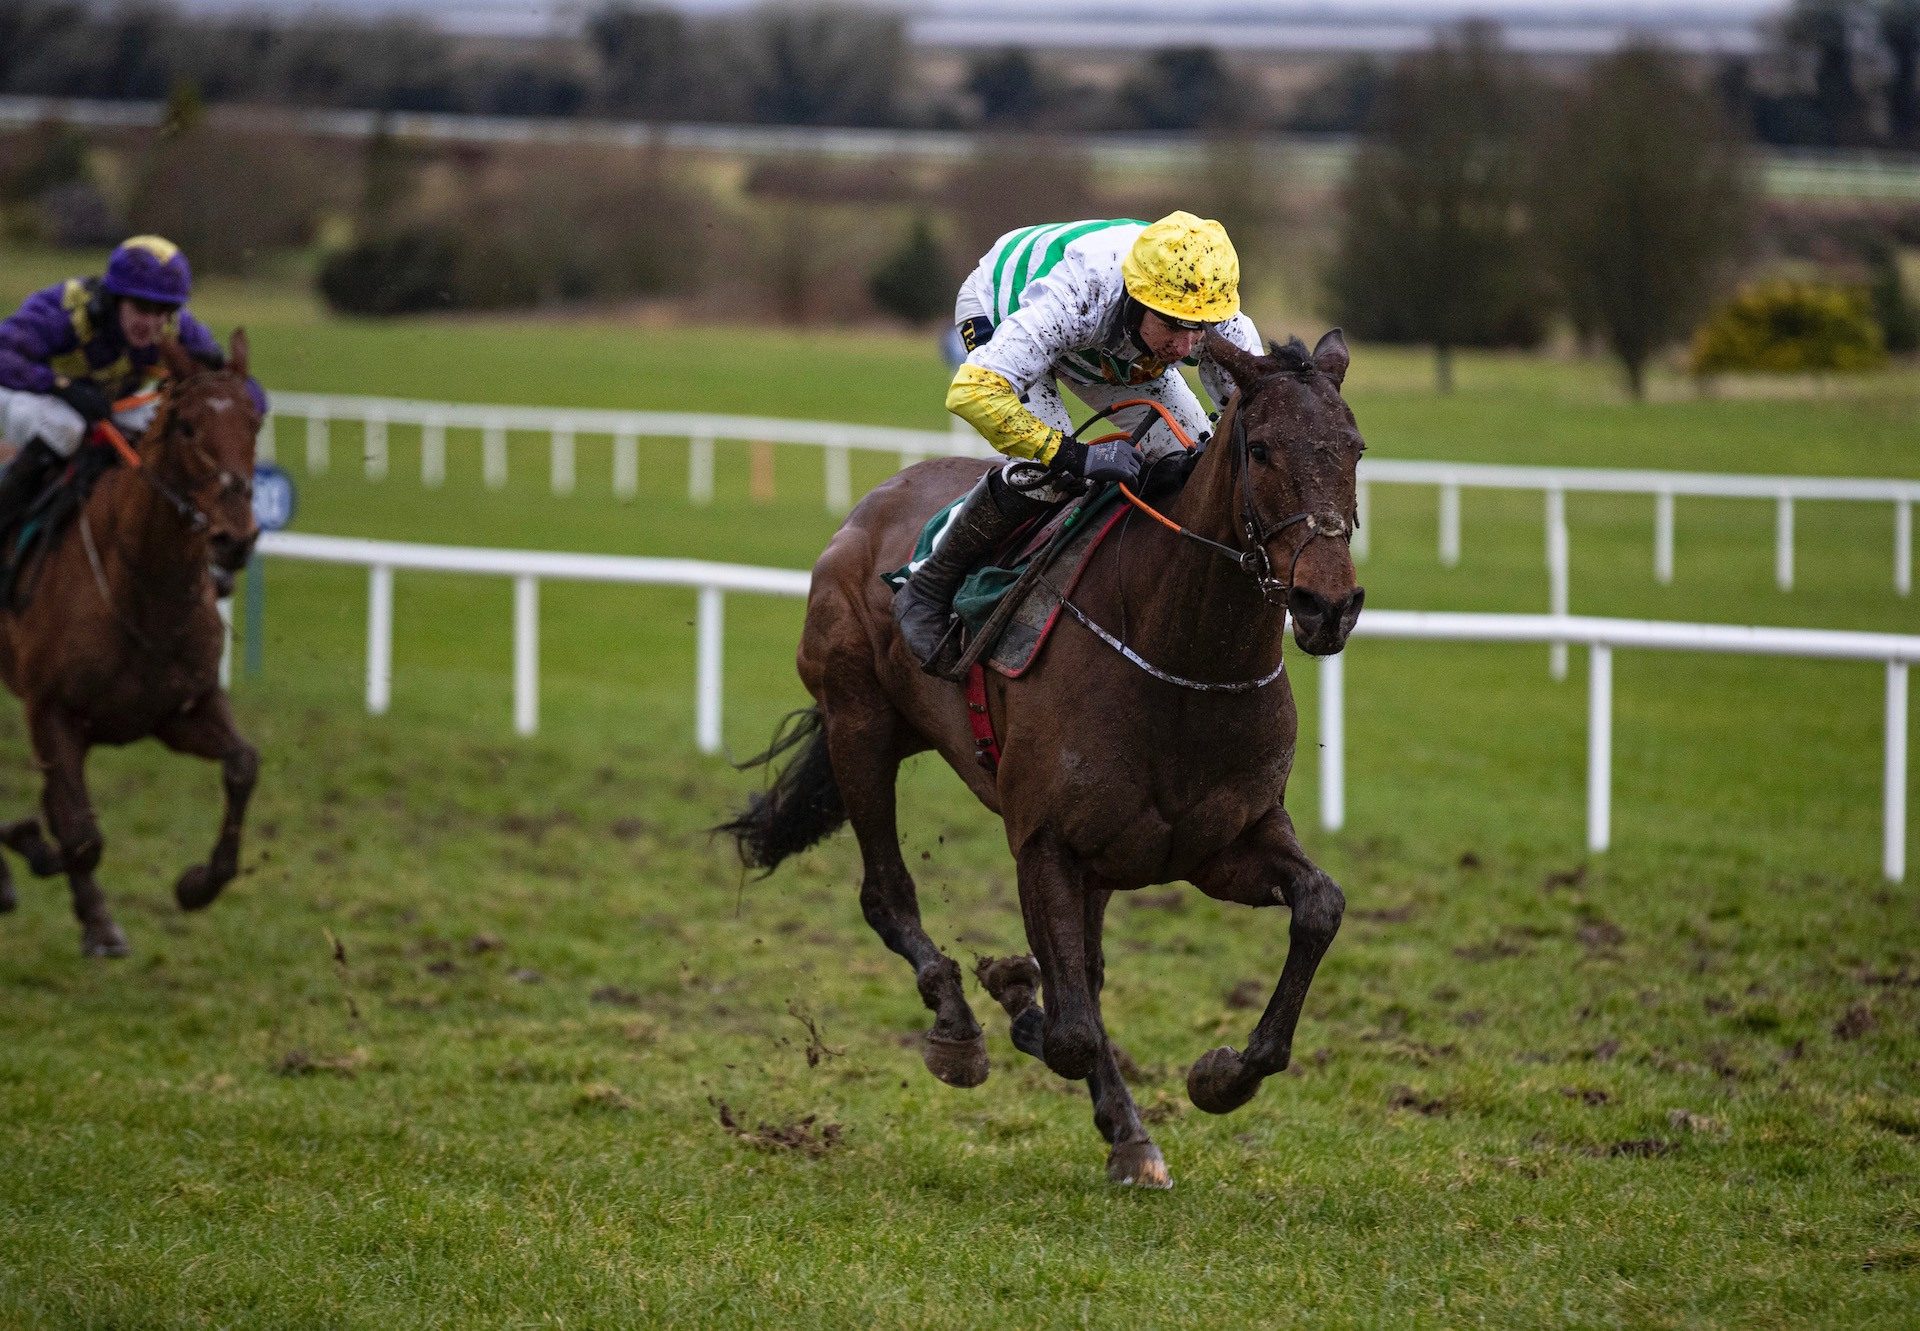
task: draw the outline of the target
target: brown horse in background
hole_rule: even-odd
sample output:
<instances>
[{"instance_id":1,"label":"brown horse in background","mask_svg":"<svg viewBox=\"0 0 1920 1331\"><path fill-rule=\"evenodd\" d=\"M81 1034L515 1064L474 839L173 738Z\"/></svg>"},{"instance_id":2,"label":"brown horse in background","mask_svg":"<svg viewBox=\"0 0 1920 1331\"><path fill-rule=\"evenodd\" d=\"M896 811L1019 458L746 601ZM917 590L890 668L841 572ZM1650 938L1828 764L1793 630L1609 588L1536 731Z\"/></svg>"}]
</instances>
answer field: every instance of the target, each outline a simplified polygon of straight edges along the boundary
<instances>
[{"instance_id":1,"label":"brown horse in background","mask_svg":"<svg viewBox=\"0 0 1920 1331\"><path fill-rule=\"evenodd\" d=\"M1218 900L1291 907L1290 944L1276 988L1244 1051L1213 1049L1190 1069L1188 1096L1202 1110L1225 1114L1248 1101L1265 1078L1286 1068L1306 991L1342 920L1343 893L1302 851L1282 802L1296 744L1296 709L1281 664L1287 609L1298 645L1314 655L1340 651L1363 603L1349 552L1361 436L1340 391L1350 354L1335 330L1310 355L1298 341L1259 358L1212 336L1207 349L1238 387L1215 436L1167 512L1184 533L1133 516L1094 555L1071 597L1085 620L1060 626L1032 669L1016 680L988 673L988 704L1004 755L995 774L979 765L961 688L923 673L898 636L882 572L905 564L926 519L977 481L982 463L948 458L913 466L873 492L854 510L815 566L797 667L816 703L762 759L799 749L766 793L729 826L747 863L769 869L850 819L863 854L863 914L885 943L913 965L923 1001L936 1015L923 1055L933 1074L955 1086L976 1086L988 1075L985 1039L963 992L961 969L928 938L897 834L896 770L908 755L934 748L1005 823L1031 955L980 964L980 980L1011 1017L1014 1044L1065 1078L1088 1080L1098 1128L1111 1145L1107 1172L1116 1182L1170 1186L1165 1163L1142 1123L1101 1020L1103 918L1113 892L1184 879Z\"/></svg>"},{"instance_id":2,"label":"brown horse in background","mask_svg":"<svg viewBox=\"0 0 1920 1331\"><path fill-rule=\"evenodd\" d=\"M235 332L226 369L208 370L171 341L161 349L169 375L160 407L138 446L139 464L107 471L31 577L31 597L22 608L0 611L0 680L23 701L34 758L44 777L42 806L51 845L34 817L0 827L0 841L25 857L36 875L67 874L86 956L123 956L129 948L93 876L104 846L85 785L84 758L95 744L122 745L151 736L177 751L221 762L226 811L209 861L189 867L176 882L175 898L188 911L207 906L237 873L243 816L257 776L258 753L237 731L217 673L226 631L217 610L210 560L231 571L244 566L258 535L251 504L255 440L261 421L248 392L245 332ZM18 904L4 860L0 859L0 912Z\"/></svg>"}]
</instances>

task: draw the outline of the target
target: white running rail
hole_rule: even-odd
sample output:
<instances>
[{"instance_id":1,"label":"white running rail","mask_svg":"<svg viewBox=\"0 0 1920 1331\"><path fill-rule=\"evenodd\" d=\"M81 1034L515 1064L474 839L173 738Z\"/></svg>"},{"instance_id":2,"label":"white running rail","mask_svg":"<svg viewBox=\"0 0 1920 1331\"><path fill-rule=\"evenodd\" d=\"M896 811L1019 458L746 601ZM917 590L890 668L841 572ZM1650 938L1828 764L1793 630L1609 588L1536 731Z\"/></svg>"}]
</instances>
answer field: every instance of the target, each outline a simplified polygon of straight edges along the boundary
<instances>
[{"instance_id":1,"label":"white running rail","mask_svg":"<svg viewBox=\"0 0 1920 1331\"><path fill-rule=\"evenodd\" d=\"M377 481L389 472L388 427L399 424L420 430L422 482L432 488L445 483L448 429L479 433L485 483L496 489L507 484L509 432L544 434L549 439L549 484L555 493L570 493L575 483L575 441L580 435L612 437L612 490L623 498L637 493L640 438L687 440L689 500L700 505L713 500L715 441L734 440L814 446L824 451L826 506L837 513L853 506L849 453L854 449L897 454L903 467L933 455L996 456L972 433L679 412L644 412L442 403L368 397L275 393L275 417L304 420L307 470L318 473L330 467L332 421L361 423L365 475ZM1362 521L1354 540L1355 559L1365 559L1370 539L1370 486L1378 484L1432 485L1439 491L1439 559L1447 568L1458 564L1461 550L1460 495L1467 488L1537 491L1543 495L1550 613L1568 613L1570 545L1564 501L1569 493L1645 494L1655 500L1653 572L1662 585L1673 581L1675 501L1681 496L1770 500L1776 505L1776 581L1783 591L1794 585L1795 504L1806 500L1888 503L1893 509L1893 582L1898 595L1911 594L1914 504L1920 501L1920 480L1779 476L1459 463L1370 458L1362 461L1357 499ZM1566 648L1556 643L1551 661L1555 678L1566 675ZM262 438L263 457L274 454L276 431L271 427Z\"/></svg>"},{"instance_id":2,"label":"white running rail","mask_svg":"<svg viewBox=\"0 0 1920 1331\"><path fill-rule=\"evenodd\" d=\"M721 747L723 595L729 591L805 597L812 581L808 572L691 560L453 547L278 532L262 536L259 550L270 557L360 566L369 570L369 600L366 696L369 713L385 714L391 699L394 572L401 569L511 577L514 581L514 725L519 734L534 734L538 720L538 584L543 578L697 588L696 741L701 753L717 753ZM1879 662L1886 665L1883 870L1890 881L1902 881L1906 870L1908 669L1920 659L1920 635L1672 623L1584 617L1389 611L1368 609L1355 632L1361 638L1586 645L1592 657L1589 679L1587 844L1596 853L1611 844L1612 652L1617 649L1681 650ZM1320 819L1332 831L1344 825L1344 657L1331 656L1320 660Z\"/></svg>"}]
</instances>

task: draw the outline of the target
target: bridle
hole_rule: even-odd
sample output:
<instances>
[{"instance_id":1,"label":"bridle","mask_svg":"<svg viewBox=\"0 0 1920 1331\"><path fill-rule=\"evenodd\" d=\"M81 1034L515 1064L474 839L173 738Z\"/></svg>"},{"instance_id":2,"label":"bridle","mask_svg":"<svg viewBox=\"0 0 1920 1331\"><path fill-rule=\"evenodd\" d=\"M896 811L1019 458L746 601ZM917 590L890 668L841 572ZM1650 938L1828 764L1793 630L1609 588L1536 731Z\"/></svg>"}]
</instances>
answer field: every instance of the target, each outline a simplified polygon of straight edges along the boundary
<instances>
[{"instance_id":1,"label":"bridle","mask_svg":"<svg viewBox=\"0 0 1920 1331\"><path fill-rule=\"evenodd\" d=\"M213 525L205 510L156 473L109 418L94 426L95 432L116 451L132 471L139 476L170 506L191 532L196 534L207 531ZM164 438L172 427L178 404L176 398L186 385L208 374L231 372L207 368L181 379L169 381L159 416L151 427L157 438ZM209 479L217 480L224 491L246 486L247 482L224 467Z\"/></svg>"},{"instance_id":2,"label":"bridle","mask_svg":"<svg viewBox=\"0 0 1920 1331\"><path fill-rule=\"evenodd\" d=\"M1262 519L1255 504L1250 473L1252 447L1239 406L1249 394L1241 393L1228 405L1233 417L1228 440L1241 498L1241 532L1248 546L1238 553L1236 562L1257 582L1267 605L1284 605L1292 589L1299 560L1314 540L1324 537L1350 542L1357 523L1357 514L1348 517L1305 510L1269 522ZM1299 524L1304 524L1307 536L1294 547L1284 581L1275 577L1267 546L1276 536ZM1255 392L1267 379L1255 384Z\"/></svg>"},{"instance_id":3,"label":"bridle","mask_svg":"<svg viewBox=\"0 0 1920 1331\"><path fill-rule=\"evenodd\" d=\"M1231 562L1256 582L1267 605L1284 606L1292 588L1299 560L1312 542L1322 537L1351 541L1358 514L1347 517L1305 510L1270 521L1261 517L1254 499L1250 473L1252 444L1240 409L1243 403L1273 379L1298 372L1283 370L1263 377L1247 390L1236 393L1225 409L1231 464L1240 495L1240 533L1246 545L1236 548L1202 535L1164 516L1123 484L1120 489L1129 503L1178 535L1202 545ZM1073 433L1075 438L1097 421L1136 405L1150 409L1130 434L1107 435L1095 443L1125 438L1137 449L1159 416L1187 449L1198 451L1205 447L1189 438L1164 404L1141 398L1120 402L1095 413ZM1304 524L1307 535L1293 549L1284 579L1276 577L1267 547L1271 541L1294 526Z\"/></svg>"},{"instance_id":4,"label":"bridle","mask_svg":"<svg viewBox=\"0 0 1920 1331\"><path fill-rule=\"evenodd\" d=\"M1231 463L1240 491L1240 531L1247 545L1237 548L1201 535L1161 514L1124 484L1118 486L1128 503L1172 531L1222 556L1257 583L1265 605L1286 607L1299 560L1309 544L1321 537L1350 541L1358 520L1305 510L1271 521L1263 519L1253 499L1251 479L1252 447L1239 408L1244 400L1278 375L1300 373L1283 370L1257 380L1252 389L1237 392L1225 409ZM1238 694L1255 692L1280 678L1285 668L1284 653L1269 673L1257 678L1233 681L1200 681L1159 668L1088 615L1065 592L1054 589L1062 608L1104 643L1142 671L1163 682L1195 692ZM1091 442L1102 443L1125 438L1137 449L1159 414L1178 440L1196 455L1200 449L1163 404L1143 398L1116 403L1098 412L1074 432L1073 438L1096 422L1128 407L1141 406L1150 409L1130 434L1116 433ZM1293 550L1284 580L1277 578L1266 545L1282 533L1303 523L1307 534ZM1063 479L1043 469L1038 480L1016 488L1034 488Z\"/></svg>"}]
</instances>

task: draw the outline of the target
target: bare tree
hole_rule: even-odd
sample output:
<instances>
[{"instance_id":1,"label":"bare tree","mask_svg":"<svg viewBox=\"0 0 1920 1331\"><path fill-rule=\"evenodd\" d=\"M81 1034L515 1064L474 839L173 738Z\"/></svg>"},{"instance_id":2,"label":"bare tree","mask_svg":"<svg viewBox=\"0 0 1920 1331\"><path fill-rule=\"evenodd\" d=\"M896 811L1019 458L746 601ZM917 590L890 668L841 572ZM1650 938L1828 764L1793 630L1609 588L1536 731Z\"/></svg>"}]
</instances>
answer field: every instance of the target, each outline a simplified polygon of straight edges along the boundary
<instances>
[{"instance_id":1,"label":"bare tree","mask_svg":"<svg viewBox=\"0 0 1920 1331\"><path fill-rule=\"evenodd\" d=\"M1687 334L1728 279L1754 228L1757 194L1748 152L1725 124L1715 97L1690 82L1678 57L1658 47L1637 44L1595 63L1584 86L1572 95L1543 152L1537 194L1537 215L1550 258L1576 323L1599 334L1622 365L1633 396L1644 397L1646 367L1658 352Z\"/></svg>"},{"instance_id":2,"label":"bare tree","mask_svg":"<svg viewBox=\"0 0 1920 1331\"><path fill-rule=\"evenodd\" d=\"M1328 283L1340 319L1359 336L1432 345L1438 389L1452 390L1452 352L1456 347L1537 341L1543 329L1542 303L1525 220L1525 155L1520 136L1536 96L1531 84L1491 31L1475 26L1403 60L1387 80L1344 193L1344 226Z\"/></svg>"}]
</instances>

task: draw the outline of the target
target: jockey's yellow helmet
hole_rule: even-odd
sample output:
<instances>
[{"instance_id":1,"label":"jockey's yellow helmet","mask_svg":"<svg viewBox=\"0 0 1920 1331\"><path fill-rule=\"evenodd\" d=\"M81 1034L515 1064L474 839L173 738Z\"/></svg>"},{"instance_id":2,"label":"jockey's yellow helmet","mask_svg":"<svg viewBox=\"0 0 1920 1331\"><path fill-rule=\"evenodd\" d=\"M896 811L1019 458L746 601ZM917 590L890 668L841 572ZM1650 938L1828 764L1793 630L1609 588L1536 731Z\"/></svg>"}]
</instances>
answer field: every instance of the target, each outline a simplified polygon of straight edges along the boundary
<instances>
[{"instance_id":1,"label":"jockey's yellow helmet","mask_svg":"<svg viewBox=\"0 0 1920 1331\"><path fill-rule=\"evenodd\" d=\"M1177 210L1141 230L1123 263L1123 279L1128 294L1155 312L1183 321L1217 323L1233 317L1240 309L1238 288L1240 273L1238 257L1222 223Z\"/></svg>"}]
</instances>

